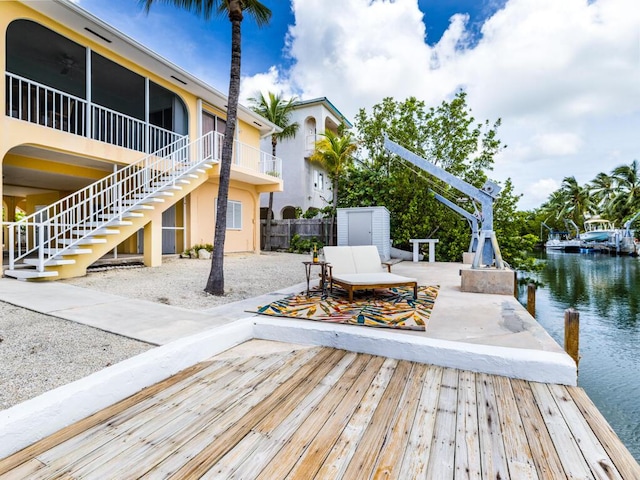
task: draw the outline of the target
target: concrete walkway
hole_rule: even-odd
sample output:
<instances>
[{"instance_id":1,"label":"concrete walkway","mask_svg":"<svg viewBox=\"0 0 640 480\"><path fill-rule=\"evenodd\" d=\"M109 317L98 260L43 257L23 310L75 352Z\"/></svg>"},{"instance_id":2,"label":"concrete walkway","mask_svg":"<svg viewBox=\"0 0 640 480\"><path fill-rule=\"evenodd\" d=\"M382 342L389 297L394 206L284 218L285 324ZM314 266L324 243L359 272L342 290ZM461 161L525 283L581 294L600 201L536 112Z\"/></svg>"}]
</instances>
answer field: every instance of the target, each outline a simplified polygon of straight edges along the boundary
<instances>
[{"instance_id":1,"label":"concrete walkway","mask_svg":"<svg viewBox=\"0 0 640 480\"><path fill-rule=\"evenodd\" d=\"M137 300L59 282L28 282L5 278L0 278L0 301L41 313L94 327L98 329L156 345L163 345L178 339L206 331L250 315L244 311L264 303L268 303L291 292L299 292L303 285L297 285L284 290L237 302L221 305L211 309L198 311L142 300Z\"/></svg>"}]
</instances>

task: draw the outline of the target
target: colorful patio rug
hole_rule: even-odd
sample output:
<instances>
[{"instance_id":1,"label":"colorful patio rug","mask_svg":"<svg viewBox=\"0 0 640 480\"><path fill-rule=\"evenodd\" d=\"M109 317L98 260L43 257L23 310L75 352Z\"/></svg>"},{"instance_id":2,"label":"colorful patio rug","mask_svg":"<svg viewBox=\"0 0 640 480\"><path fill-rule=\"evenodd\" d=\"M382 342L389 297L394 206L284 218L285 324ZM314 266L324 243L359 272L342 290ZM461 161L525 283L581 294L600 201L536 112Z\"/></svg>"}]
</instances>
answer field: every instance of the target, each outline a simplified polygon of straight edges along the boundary
<instances>
[{"instance_id":1,"label":"colorful patio rug","mask_svg":"<svg viewBox=\"0 0 640 480\"><path fill-rule=\"evenodd\" d=\"M312 290L308 297L305 292L288 296L282 299L258 308L251 312L271 316L286 317L336 323L414 330L425 330L432 309L438 292L438 286L419 286L417 299L413 299L413 288L401 287L356 293L353 303L349 303L346 292L339 288L335 287L332 295L329 291L323 299L321 290Z\"/></svg>"}]
</instances>

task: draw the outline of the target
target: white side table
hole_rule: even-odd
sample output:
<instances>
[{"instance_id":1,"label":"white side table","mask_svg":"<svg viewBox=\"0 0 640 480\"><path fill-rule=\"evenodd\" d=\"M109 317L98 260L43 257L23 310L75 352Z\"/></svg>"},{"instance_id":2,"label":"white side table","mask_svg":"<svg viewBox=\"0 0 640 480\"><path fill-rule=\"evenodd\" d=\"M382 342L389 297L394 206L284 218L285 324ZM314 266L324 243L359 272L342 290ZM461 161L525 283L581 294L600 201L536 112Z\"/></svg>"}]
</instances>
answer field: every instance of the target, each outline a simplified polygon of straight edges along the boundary
<instances>
[{"instance_id":1,"label":"white side table","mask_svg":"<svg viewBox=\"0 0 640 480\"><path fill-rule=\"evenodd\" d=\"M439 242L439 239L411 239L409 240L413 245L413 262L418 262L419 256L419 245L422 243L429 243L429 262L434 264L435 260L435 244Z\"/></svg>"}]
</instances>

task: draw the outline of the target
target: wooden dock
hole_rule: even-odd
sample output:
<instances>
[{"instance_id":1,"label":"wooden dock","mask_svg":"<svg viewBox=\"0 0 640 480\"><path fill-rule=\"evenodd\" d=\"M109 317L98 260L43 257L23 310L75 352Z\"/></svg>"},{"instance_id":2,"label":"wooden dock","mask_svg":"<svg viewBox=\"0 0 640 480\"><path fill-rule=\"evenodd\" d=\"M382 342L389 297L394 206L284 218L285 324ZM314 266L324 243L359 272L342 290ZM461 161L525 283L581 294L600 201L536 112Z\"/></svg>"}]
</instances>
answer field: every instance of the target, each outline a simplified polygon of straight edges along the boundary
<instances>
[{"instance_id":1,"label":"wooden dock","mask_svg":"<svg viewBox=\"0 0 640 480\"><path fill-rule=\"evenodd\" d=\"M365 478L430 479L558 479L563 478L640 479L640 467L581 388L531 382L320 347L291 346L287 349L246 355L247 348L234 355L234 349L195 366L68 427L0 461L0 478L122 479L127 478L361 479Z\"/></svg>"}]
</instances>

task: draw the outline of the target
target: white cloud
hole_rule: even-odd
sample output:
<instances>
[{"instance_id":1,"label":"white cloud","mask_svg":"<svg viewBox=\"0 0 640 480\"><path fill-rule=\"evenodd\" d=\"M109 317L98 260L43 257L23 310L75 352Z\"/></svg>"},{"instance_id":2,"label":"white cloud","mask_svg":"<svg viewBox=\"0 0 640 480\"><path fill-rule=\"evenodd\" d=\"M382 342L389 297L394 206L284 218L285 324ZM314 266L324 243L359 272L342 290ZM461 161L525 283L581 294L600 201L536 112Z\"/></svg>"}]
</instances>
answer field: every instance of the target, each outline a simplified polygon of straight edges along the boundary
<instances>
[{"instance_id":1,"label":"white cloud","mask_svg":"<svg viewBox=\"0 0 640 480\"><path fill-rule=\"evenodd\" d=\"M284 98L289 98L297 95L292 91L291 84L285 79L281 78L281 75L277 67L273 66L265 73L258 74L250 77L243 78L241 88L240 97L241 103L247 103L247 99L256 96L258 92L265 94L268 92L280 93Z\"/></svg>"},{"instance_id":2,"label":"white cloud","mask_svg":"<svg viewBox=\"0 0 640 480\"><path fill-rule=\"evenodd\" d=\"M572 133L548 133L544 134L535 135L532 142L538 147L543 155L556 156L570 155L578 153L582 144L582 141L579 135Z\"/></svg>"},{"instance_id":3,"label":"white cloud","mask_svg":"<svg viewBox=\"0 0 640 480\"><path fill-rule=\"evenodd\" d=\"M497 159L493 175L498 181L512 176L516 190L525 194L520 206L531 209L539 204L543 183L554 179L559 184L565 176L574 175L585 183L601 171L608 172L616 166L640 157L640 27L637 0L511 0L483 24L481 40L473 47L467 42L466 15L453 15L448 29L435 46L425 44L425 20L415 0L293 0L296 23L290 27L288 45L294 64L289 72L268 73L254 81L272 80L282 91L286 82L304 98L326 96L350 119L362 108L370 108L389 95L399 101L413 95L433 106L447 99L462 85L468 93L468 103L477 119L504 120L498 136L509 146Z\"/></svg>"},{"instance_id":4,"label":"white cloud","mask_svg":"<svg viewBox=\"0 0 640 480\"><path fill-rule=\"evenodd\" d=\"M539 204L540 204L547 200L550 194L560 188L562 182L558 182L556 179L550 178L544 178L537 181L529 186L526 193Z\"/></svg>"}]
</instances>

